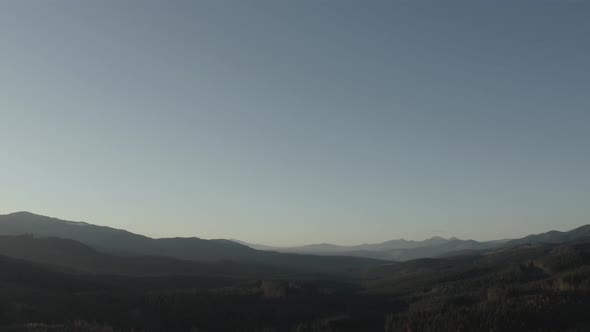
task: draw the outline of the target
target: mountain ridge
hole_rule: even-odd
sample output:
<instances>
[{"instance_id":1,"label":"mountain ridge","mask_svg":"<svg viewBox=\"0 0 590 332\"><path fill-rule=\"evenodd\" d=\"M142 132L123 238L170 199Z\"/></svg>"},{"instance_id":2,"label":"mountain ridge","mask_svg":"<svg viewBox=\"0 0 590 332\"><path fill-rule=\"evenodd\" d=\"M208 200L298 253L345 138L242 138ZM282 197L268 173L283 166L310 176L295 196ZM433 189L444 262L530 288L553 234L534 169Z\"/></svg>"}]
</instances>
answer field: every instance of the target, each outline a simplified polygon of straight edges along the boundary
<instances>
[{"instance_id":1,"label":"mountain ridge","mask_svg":"<svg viewBox=\"0 0 590 332\"><path fill-rule=\"evenodd\" d=\"M560 243L590 236L590 225L584 225L565 232L554 230L542 233L529 235L521 238L486 241L464 240L454 237L446 238L435 236L421 241L401 239L395 239L372 244L366 243L350 246L322 243L291 247L276 247L249 243L238 240L220 239L202 239L198 237L185 237L153 238L119 229L76 221L68 221L23 211L0 216L0 235L13 235L32 234L38 236L69 238L80 242L107 253L122 255L166 256L184 260L207 261L221 260L225 259L258 263L283 263L281 259L288 258L301 263L307 259L314 260L322 260L306 256L339 256L359 259L364 258L375 260L402 261L420 258L430 258L453 255L471 251L491 249L528 243Z\"/></svg>"},{"instance_id":2,"label":"mountain ridge","mask_svg":"<svg viewBox=\"0 0 590 332\"><path fill-rule=\"evenodd\" d=\"M515 239L504 239L485 241L465 240L454 237L446 238L436 236L420 241L413 240L397 239L371 244L366 243L358 245L346 246L327 243L322 243L290 247L270 247L275 251L291 253L301 253L321 255L341 255L399 261L403 261L420 258L432 258L446 256L451 256L471 251L484 250L514 246L527 243L561 243L585 237L590 238L590 223L568 231L550 231L538 234L534 234ZM265 250L263 245L256 244L255 247ZM239 242L247 246L247 242Z\"/></svg>"},{"instance_id":3,"label":"mountain ridge","mask_svg":"<svg viewBox=\"0 0 590 332\"><path fill-rule=\"evenodd\" d=\"M184 238L180 237L155 239L124 230L84 223L67 221L26 212L21 212L5 215L0 215L0 235L14 236L28 234L40 237L54 237L74 240L104 253L122 256L161 256L190 261L209 262L226 260L250 264L272 265L302 271L329 273L347 271L355 271L363 267L381 264L381 261L364 257L329 257L283 253L256 250L244 245L224 239L205 240L195 237Z\"/></svg>"}]
</instances>

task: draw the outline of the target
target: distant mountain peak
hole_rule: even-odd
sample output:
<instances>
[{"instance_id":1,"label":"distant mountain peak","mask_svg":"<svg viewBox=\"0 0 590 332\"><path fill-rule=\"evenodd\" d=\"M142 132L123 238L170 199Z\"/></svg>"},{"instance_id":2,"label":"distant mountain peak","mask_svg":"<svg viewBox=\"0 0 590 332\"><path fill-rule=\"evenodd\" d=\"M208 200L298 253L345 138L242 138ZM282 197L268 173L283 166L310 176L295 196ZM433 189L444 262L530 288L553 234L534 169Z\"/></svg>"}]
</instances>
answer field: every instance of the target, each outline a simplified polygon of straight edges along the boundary
<instances>
[{"instance_id":1,"label":"distant mountain peak","mask_svg":"<svg viewBox=\"0 0 590 332\"><path fill-rule=\"evenodd\" d=\"M23 216L38 217L49 218L49 217L37 214L27 211L19 211L11 213L10 213L7 215L14 216Z\"/></svg>"},{"instance_id":2,"label":"distant mountain peak","mask_svg":"<svg viewBox=\"0 0 590 332\"><path fill-rule=\"evenodd\" d=\"M54 222L58 222L64 224L79 226L87 226L92 225L85 222L73 221L63 220L52 217L41 215L26 211L20 211L12 213L5 215L14 218L18 221L18 220L29 221L33 220L43 222L49 221ZM105 227L103 226L96 226L99 227Z\"/></svg>"}]
</instances>

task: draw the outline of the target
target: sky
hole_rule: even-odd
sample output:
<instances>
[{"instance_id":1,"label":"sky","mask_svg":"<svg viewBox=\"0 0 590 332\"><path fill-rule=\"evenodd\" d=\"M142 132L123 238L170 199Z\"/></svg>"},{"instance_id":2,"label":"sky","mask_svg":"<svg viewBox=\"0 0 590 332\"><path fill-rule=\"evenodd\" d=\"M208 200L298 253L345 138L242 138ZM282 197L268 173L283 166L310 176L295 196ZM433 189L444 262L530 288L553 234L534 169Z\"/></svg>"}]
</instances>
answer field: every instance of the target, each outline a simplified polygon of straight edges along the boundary
<instances>
[{"instance_id":1,"label":"sky","mask_svg":"<svg viewBox=\"0 0 590 332\"><path fill-rule=\"evenodd\" d=\"M547 0L461 1L234 0L170 1L0 0L0 214L23 211L121 228L151 236L195 236L203 238L233 238L255 243L283 246L323 242L346 244L383 241L396 238L423 239L436 235L485 240L522 236L554 229L565 230L590 223L590 1Z\"/></svg>"}]
</instances>

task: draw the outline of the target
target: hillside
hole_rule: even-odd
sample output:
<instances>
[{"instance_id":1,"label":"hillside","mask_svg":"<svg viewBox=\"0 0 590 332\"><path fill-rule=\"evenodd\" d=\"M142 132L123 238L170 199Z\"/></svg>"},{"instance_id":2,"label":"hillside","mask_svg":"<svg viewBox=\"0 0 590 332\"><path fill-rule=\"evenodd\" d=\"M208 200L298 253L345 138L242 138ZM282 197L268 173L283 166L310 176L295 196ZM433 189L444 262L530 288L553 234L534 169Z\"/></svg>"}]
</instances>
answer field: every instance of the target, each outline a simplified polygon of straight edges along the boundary
<instances>
[{"instance_id":1,"label":"hillside","mask_svg":"<svg viewBox=\"0 0 590 332\"><path fill-rule=\"evenodd\" d=\"M590 242L579 241L574 243L524 245L446 259L421 259L369 268L360 281L341 282L336 279L298 279L293 275L280 278L229 279L192 276L108 276L66 271L53 265L36 263L0 256L0 331L29 331L34 321L37 331L183 331L196 330L217 331L387 331L587 331L590 325L587 313L590 308ZM94 251L69 241L50 239L29 239L17 237L12 242L22 241L23 246L50 246L66 258L68 249L80 249L86 255Z\"/></svg>"},{"instance_id":2,"label":"hillside","mask_svg":"<svg viewBox=\"0 0 590 332\"><path fill-rule=\"evenodd\" d=\"M43 237L57 237L75 240L101 250L118 254L167 255L171 253L180 254L194 260L212 260L236 258L246 258L256 255L256 251L246 246L226 240L205 240L194 237L188 238L173 238L155 239L123 230L104 226L99 226L82 222L67 221L34 214L26 212L19 212L6 215L0 215L0 235L15 235L30 234Z\"/></svg>"},{"instance_id":3,"label":"hillside","mask_svg":"<svg viewBox=\"0 0 590 332\"><path fill-rule=\"evenodd\" d=\"M244 245L227 240L205 240L194 237L186 238L167 238L155 239L122 230L80 222L67 221L33 214L26 211L0 216L0 235L20 235L27 234L39 237L53 237L74 240L102 252L121 256L156 256L201 262L232 261L246 264L267 265L289 269L293 271L316 273L345 273L356 274L362 268L381 264L381 261L367 258L341 256L337 257L326 257L311 255L292 254L255 250Z\"/></svg>"},{"instance_id":4,"label":"hillside","mask_svg":"<svg viewBox=\"0 0 590 332\"><path fill-rule=\"evenodd\" d=\"M561 243L566 242L586 239L590 239L590 224L567 231L563 232L555 230L539 234L530 235L522 238L509 241L504 245L509 247L513 246L525 244L554 243Z\"/></svg>"},{"instance_id":5,"label":"hillside","mask_svg":"<svg viewBox=\"0 0 590 332\"><path fill-rule=\"evenodd\" d=\"M88 246L74 240L50 237L36 237L29 235L19 235L17 236L0 236L0 255L20 260L24 260L58 268L63 271L81 274L101 274L141 276L191 275L192 276L203 275L239 279L237 278L268 277L288 272L287 271L265 265L246 264L228 261L204 262L189 261L160 256L119 256L100 252Z\"/></svg>"}]
</instances>

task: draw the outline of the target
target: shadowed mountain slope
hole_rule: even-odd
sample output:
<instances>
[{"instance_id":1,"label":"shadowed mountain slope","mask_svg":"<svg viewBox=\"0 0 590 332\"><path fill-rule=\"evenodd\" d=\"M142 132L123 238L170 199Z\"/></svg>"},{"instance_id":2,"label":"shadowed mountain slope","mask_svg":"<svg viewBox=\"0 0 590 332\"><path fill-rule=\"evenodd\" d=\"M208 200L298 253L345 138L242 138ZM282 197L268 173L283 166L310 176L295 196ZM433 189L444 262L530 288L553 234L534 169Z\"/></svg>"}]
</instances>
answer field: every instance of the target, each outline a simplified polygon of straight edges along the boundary
<instances>
[{"instance_id":1,"label":"shadowed mountain slope","mask_svg":"<svg viewBox=\"0 0 590 332\"><path fill-rule=\"evenodd\" d=\"M119 256L103 253L74 240L51 237L40 238L29 235L18 235L16 236L0 236L0 255L47 265L71 272L79 273L147 276L180 275L197 275L220 276L236 278L244 277L269 276L276 275L284 271L265 265L246 264L228 261L204 262L194 262L159 256Z\"/></svg>"},{"instance_id":2,"label":"shadowed mountain slope","mask_svg":"<svg viewBox=\"0 0 590 332\"><path fill-rule=\"evenodd\" d=\"M311 273L322 272L342 272L347 271L353 273L364 267L378 265L381 261L366 258L350 257L327 257L308 255L289 254L267 251L255 250L244 245L227 240L205 240L194 237L186 238L169 238L155 239L122 230L80 222L66 221L25 212L19 212L0 216L0 235L18 235L29 234L38 237L55 237L77 241L103 252L116 255L137 256L155 256L168 257L185 260L208 262L226 260L243 263L270 265Z\"/></svg>"},{"instance_id":3,"label":"shadowed mountain slope","mask_svg":"<svg viewBox=\"0 0 590 332\"><path fill-rule=\"evenodd\" d=\"M551 243L562 243L572 241L582 240L586 239L590 239L590 224L573 229L573 230L562 232L555 230L539 234L531 235L522 238L509 241L504 245L508 246L514 246L524 244Z\"/></svg>"},{"instance_id":4,"label":"shadowed mountain slope","mask_svg":"<svg viewBox=\"0 0 590 332\"><path fill-rule=\"evenodd\" d=\"M166 256L173 252L188 257L181 257L199 260L212 260L234 258L244 258L255 255L256 251L246 246L226 240L205 240L194 237L188 238L174 238L154 239L119 229L80 222L67 221L34 214L26 212L19 212L0 216L0 235L14 235L31 234L36 236L57 237L75 240L84 243L100 250L121 254L161 255Z\"/></svg>"}]
</instances>

